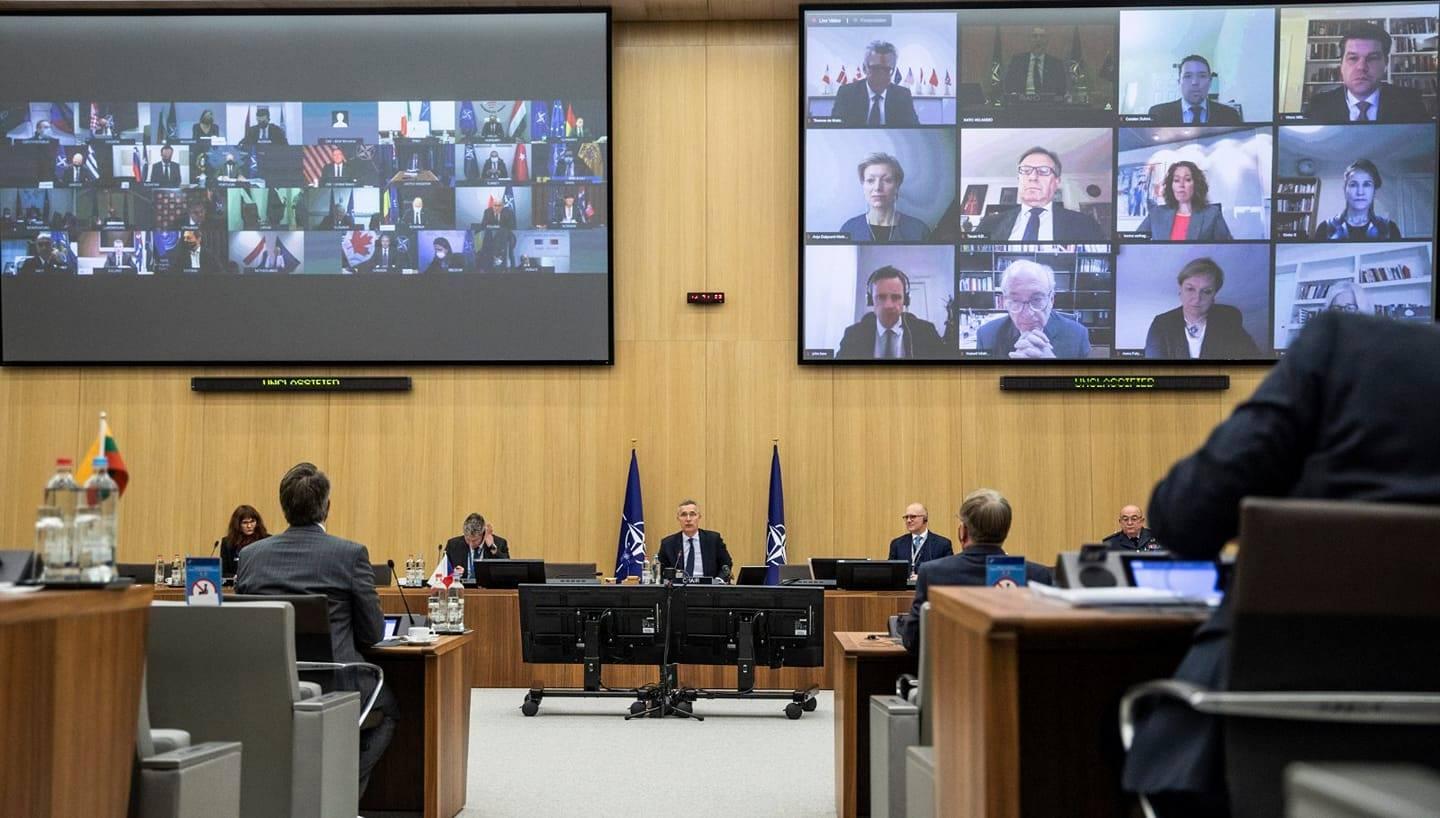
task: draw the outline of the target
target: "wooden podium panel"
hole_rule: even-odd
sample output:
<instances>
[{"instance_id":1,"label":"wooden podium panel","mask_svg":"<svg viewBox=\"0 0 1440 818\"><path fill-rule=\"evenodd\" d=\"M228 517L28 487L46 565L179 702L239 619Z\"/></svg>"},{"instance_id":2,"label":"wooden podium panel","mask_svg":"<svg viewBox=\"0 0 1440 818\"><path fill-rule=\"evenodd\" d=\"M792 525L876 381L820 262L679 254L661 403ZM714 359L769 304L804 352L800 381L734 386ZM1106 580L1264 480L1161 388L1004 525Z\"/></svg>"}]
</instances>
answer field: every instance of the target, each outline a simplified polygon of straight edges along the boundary
<instances>
[{"instance_id":1,"label":"wooden podium panel","mask_svg":"<svg viewBox=\"0 0 1440 818\"><path fill-rule=\"evenodd\" d=\"M883 635L858 632L835 632L831 638L841 656L838 664L830 665L835 669L834 708L836 812L840 818L870 815L870 696L894 694L896 680L902 673L916 674L917 658L906 651L903 646Z\"/></svg>"}]
</instances>

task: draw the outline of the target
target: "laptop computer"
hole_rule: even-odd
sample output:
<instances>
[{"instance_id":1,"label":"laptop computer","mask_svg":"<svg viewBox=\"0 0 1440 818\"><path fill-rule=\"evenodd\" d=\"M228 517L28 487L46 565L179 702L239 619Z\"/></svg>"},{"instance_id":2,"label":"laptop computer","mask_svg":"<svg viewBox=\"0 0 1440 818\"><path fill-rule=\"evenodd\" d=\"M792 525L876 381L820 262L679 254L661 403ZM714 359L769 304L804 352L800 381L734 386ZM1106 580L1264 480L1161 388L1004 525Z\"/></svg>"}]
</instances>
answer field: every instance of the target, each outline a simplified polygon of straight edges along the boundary
<instances>
[{"instance_id":1,"label":"laptop computer","mask_svg":"<svg viewBox=\"0 0 1440 818\"><path fill-rule=\"evenodd\" d=\"M768 566L764 565L747 565L740 568L736 582L737 585L748 585L753 586L766 584Z\"/></svg>"}]
</instances>

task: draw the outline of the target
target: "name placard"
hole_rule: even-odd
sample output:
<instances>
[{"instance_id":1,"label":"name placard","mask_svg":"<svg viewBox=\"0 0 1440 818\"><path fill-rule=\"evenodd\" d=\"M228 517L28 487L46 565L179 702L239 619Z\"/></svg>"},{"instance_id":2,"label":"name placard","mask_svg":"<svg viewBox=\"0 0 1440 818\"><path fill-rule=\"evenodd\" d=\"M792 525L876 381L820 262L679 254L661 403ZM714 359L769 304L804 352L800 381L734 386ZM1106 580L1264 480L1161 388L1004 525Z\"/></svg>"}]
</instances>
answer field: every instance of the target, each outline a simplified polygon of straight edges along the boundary
<instances>
[{"instance_id":1,"label":"name placard","mask_svg":"<svg viewBox=\"0 0 1440 818\"><path fill-rule=\"evenodd\" d=\"M350 392L411 391L412 379L408 376L389 377L343 376L281 376L255 377L196 377L191 379L192 391L201 392Z\"/></svg>"},{"instance_id":2,"label":"name placard","mask_svg":"<svg viewBox=\"0 0 1440 818\"><path fill-rule=\"evenodd\" d=\"M1229 375L1127 375L1006 376L1000 378L1001 391L1062 391L1085 392L1125 391L1224 391L1230 387Z\"/></svg>"}]
</instances>

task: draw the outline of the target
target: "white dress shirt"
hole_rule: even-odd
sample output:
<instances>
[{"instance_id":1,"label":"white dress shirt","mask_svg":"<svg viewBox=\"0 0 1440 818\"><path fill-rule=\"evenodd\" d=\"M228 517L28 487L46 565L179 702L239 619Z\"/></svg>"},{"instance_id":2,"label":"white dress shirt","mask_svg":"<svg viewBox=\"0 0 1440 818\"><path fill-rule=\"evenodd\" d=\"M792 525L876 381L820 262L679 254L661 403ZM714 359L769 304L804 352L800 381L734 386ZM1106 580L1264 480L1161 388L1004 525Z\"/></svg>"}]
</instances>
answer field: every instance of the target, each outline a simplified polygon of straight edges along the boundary
<instances>
[{"instance_id":1,"label":"white dress shirt","mask_svg":"<svg viewBox=\"0 0 1440 818\"><path fill-rule=\"evenodd\" d=\"M686 573L687 576L698 577L707 576L703 561L703 550L700 545L700 533L698 529L694 535L687 535L682 530L682 551L680 555L679 570ZM694 553L694 573L684 571L689 563L689 554L693 547Z\"/></svg>"},{"instance_id":2,"label":"white dress shirt","mask_svg":"<svg viewBox=\"0 0 1440 818\"><path fill-rule=\"evenodd\" d=\"M884 357L886 347L885 332L894 331L896 358L904 358L904 336L903 317L892 327L888 328L883 326L877 316L876 327L876 336L874 350L874 357L879 359Z\"/></svg>"},{"instance_id":3,"label":"white dress shirt","mask_svg":"<svg viewBox=\"0 0 1440 818\"><path fill-rule=\"evenodd\" d=\"M1186 338L1189 349L1189 357L1192 359L1199 359L1201 347L1202 348L1207 326L1207 322L1203 320L1198 323L1192 324L1187 321L1185 324L1186 330Z\"/></svg>"},{"instance_id":4,"label":"white dress shirt","mask_svg":"<svg viewBox=\"0 0 1440 818\"><path fill-rule=\"evenodd\" d=\"M1052 242L1054 233L1052 211L1053 203L1048 203L1042 207L1043 211L1040 215L1038 238L1037 242ZM1030 218L1031 205L1022 204L1009 238L1010 241L1020 241L1024 239L1024 235Z\"/></svg>"}]
</instances>

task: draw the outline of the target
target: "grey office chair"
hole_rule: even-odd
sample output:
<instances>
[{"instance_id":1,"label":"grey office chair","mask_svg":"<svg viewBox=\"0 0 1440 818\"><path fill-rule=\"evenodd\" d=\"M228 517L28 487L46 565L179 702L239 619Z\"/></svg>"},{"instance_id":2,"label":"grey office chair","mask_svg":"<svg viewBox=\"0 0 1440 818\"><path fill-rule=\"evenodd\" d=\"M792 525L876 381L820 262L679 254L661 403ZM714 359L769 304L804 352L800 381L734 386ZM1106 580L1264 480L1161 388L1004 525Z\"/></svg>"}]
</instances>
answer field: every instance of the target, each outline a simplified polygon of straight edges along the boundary
<instances>
[{"instance_id":1,"label":"grey office chair","mask_svg":"<svg viewBox=\"0 0 1440 818\"><path fill-rule=\"evenodd\" d=\"M1198 711L1224 718L1226 771L1235 818L1283 814L1282 771L1291 762L1363 761L1414 762L1440 768L1440 652L1435 649L1440 620L1435 543L1440 542L1440 507L1247 498L1241 508L1240 551L1228 604L1233 612L1228 689L1216 691L1172 679L1148 682L1128 690L1119 707L1122 742L1128 751L1133 738L1137 703L1153 697L1170 698Z\"/></svg>"},{"instance_id":2,"label":"grey office chair","mask_svg":"<svg viewBox=\"0 0 1440 818\"><path fill-rule=\"evenodd\" d=\"M920 639L920 661L918 677L906 673L896 680L896 695L872 696L870 702L870 815L874 818L904 818L908 815L907 780L908 749L922 743L921 732L923 680L928 667L924 642L925 623L930 611L930 602L922 604L919 617Z\"/></svg>"},{"instance_id":3,"label":"grey office chair","mask_svg":"<svg viewBox=\"0 0 1440 818\"><path fill-rule=\"evenodd\" d=\"M241 817L250 818L351 818L357 813L360 694L342 691L302 699L294 647L294 609L286 602L269 602L211 607L160 602L152 604L148 640L148 690L151 718L156 722L188 731L196 740L239 740L243 744L241 784Z\"/></svg>"},{"instance_id":4,"label":"grey office chair","mask_svg":"<svg viewBox=\"0 0 1440 818\"><path fill-rule=\"evenodd\" d=\"M184 730L151 728L146 684L142 682L137 723L136 766L131 789L130 818L240 818L240 784L242 768L242 745L237 742L208 742L192 746L190 734Z\"/></svg>"}]
</instances>

